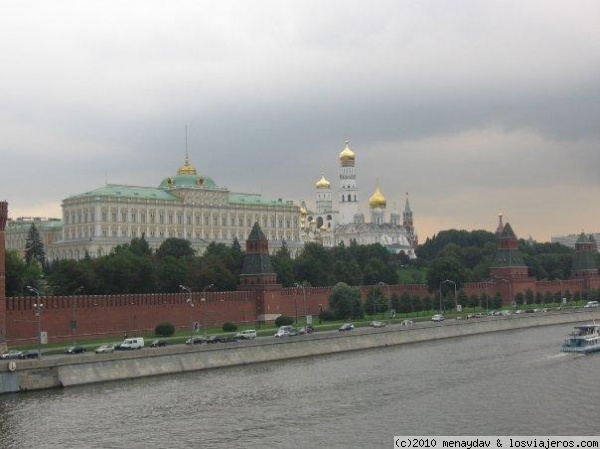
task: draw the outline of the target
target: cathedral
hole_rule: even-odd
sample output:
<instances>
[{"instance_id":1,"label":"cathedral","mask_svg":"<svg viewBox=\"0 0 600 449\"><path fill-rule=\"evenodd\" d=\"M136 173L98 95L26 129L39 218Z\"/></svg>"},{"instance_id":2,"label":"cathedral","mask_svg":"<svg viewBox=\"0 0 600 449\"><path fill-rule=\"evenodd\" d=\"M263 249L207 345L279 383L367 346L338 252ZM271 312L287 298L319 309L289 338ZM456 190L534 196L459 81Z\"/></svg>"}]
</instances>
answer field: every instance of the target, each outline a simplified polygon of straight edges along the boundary
<instances>
[{"instance_id":1,"label":"cathedral","mask_svg":"<svg viewBox=\"0 0 600 449\"><path fill-rule=\"evenodd\" d=\"M364 214L359 211L360 206L356 176L356 154L349 146L348 140L345 147L339 155L340 166L338 190L335 203L330 183L323 173L315 185L315 210L309 210L305 201L301 202L300 221L305 241L314 241L330 248L342 244L348 246L352 242L363 245L379 243L391 252L398 254L403 253L411 258L415 258L415 252L418 242L418 238L414 230L412 213L407 195L403 215L395 211L389 214L389 220L386 219L387 201L378 185L369 200L370 221L366 221Z\"/></svg>"}]
</instances>

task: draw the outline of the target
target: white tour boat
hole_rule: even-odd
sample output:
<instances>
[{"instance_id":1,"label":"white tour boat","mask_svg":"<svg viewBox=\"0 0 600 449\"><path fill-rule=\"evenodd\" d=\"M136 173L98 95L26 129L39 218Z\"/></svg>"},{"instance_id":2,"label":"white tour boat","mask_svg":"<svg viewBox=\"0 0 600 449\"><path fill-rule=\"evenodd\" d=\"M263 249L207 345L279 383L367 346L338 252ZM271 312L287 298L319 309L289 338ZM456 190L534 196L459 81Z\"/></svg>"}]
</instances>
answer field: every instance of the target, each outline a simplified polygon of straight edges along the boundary
<instances>
[{"instance_id":1,"label":"white tour boat","mask_svg":"<svg viewBox=\"0 0 600 449\"><path fill-rule=\"evenodd\" d=\"M588 353L596 351L600 351L600 325L597 325L594 321L594 323L575 326L569 338L565 341L561 347L562 352Z\"/></svg>"}]
</instances>

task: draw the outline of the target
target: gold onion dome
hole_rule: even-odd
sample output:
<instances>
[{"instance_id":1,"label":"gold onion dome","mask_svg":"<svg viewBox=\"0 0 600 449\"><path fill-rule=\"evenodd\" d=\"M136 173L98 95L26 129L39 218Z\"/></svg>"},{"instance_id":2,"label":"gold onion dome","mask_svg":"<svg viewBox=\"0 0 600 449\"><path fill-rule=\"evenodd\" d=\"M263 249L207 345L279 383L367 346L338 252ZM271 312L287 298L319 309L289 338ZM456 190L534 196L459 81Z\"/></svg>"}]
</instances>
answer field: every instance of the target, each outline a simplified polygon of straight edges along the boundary
<instances>
[{"instance_id":1,"label":"gold onion dome","mask_svg":"<svg viewBox=\"0 0 600 449\"><path fill-rule=\"evenodd\" d=\"M197 175L197 172L195 168L189 162L187 155L186 156L186 157L184 165L179 168L177 172L177 174L182 175Z\"/></svg>"},{"instance_id":2,"label":"gold onion dome","mask_svg":"<svg viewBox=\"0 0 600 449\"><path fill-rule=\"evenodd\" d=\"M316 188L319 189L329 189L330 187L330 182L322 175L321 179L316 183Z\"/></svg>"},{"instance_id":3,"label":"gold onion dome","mask_svg":"<svg viewBox=\"0 0 600 449\"><path fill-rule=\"evenodd\" d=\"M379 187L377 187L373 195L370 197L369 204L372 209L377 208L382 208L382 209L386 207L387 201L385 197L380 191Z\"/></svg>"},{"instance_id":4,"label":"gold onion dome","mask_svg":"<svg viewBox=\"0 0 600 449\"><path fill-rule=\"evenodd\" d=\"M355 155L354 151L349 148L349 142L347 139L345 143L346 145L344 149L339 155L340 160L345 161L354 161L355 159Z\"/></svg>"}]
</instances>

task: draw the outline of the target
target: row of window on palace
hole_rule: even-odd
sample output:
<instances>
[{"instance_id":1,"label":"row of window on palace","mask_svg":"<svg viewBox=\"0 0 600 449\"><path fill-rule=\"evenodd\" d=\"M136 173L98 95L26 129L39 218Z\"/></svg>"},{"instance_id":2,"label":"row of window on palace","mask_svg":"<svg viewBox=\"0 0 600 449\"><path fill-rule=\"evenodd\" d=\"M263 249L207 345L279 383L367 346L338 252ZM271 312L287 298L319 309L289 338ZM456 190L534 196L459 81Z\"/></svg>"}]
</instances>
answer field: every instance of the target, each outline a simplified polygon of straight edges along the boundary
<instances>
[{"instance_id":1,"label":"row of window on palace","mask_svg":"<svg viewBox=\"0 0 600 449\"><path fill-rule=\"evenodd\" d=\"M243 230L239 229L235 230L219 228L213 229L197 230L171 229L156 227L141 228L137 227L113 226L102 226L100 236L103 237L116 237L137 238L143 235L150 238L185 238L189 240L198 239L212 240L216 239L229 240L236 238L240 241L244 241L248 236L249 232L249 228ZM85 239L96 236L94 226L82 226L65 228L64 233L64 239L68 240ZM272 240L284 240L292 241L299 240L299 230L277 231L273 229L264 231L268 238Z\"/></svg>"},{"instance_id":2,"label":"row of window on palace","mask_svg":"<svg viewBox=\"0 0 600 449\"><path fill-rule=\"evenodd\" d=\"M157 211L134 210L101 210L101 222L114 222L150 224L186 225L209 226L212 221L212 226L228 226L251 227L257 220L262 227L294 228L298 226L298 216L278 216L274 215L266 216L253 215L215 214L185 214L185 224L183 213ZM65 213L65 225L95 222L95 212L92 208Z\"/></svg>"}]
</instances>

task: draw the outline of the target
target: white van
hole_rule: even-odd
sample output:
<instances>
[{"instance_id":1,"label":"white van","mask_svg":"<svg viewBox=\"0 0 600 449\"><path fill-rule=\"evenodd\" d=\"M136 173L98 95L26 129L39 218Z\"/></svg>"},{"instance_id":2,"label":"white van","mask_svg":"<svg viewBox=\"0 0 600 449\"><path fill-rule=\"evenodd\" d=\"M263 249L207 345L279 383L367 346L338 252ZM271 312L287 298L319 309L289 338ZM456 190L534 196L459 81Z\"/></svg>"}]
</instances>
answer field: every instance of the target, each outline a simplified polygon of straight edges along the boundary
<instances>
[{"instance_id":1,"label":"white van","mask_svg":"<svg viewBox=\"0 0 600 449\"><path fill-rule=\"evenodd\" d=\"M144 339L140 337L136 338L126 338L120 345L120 349L140 349L144 347Z\"/></svg>"}]
</instances>

